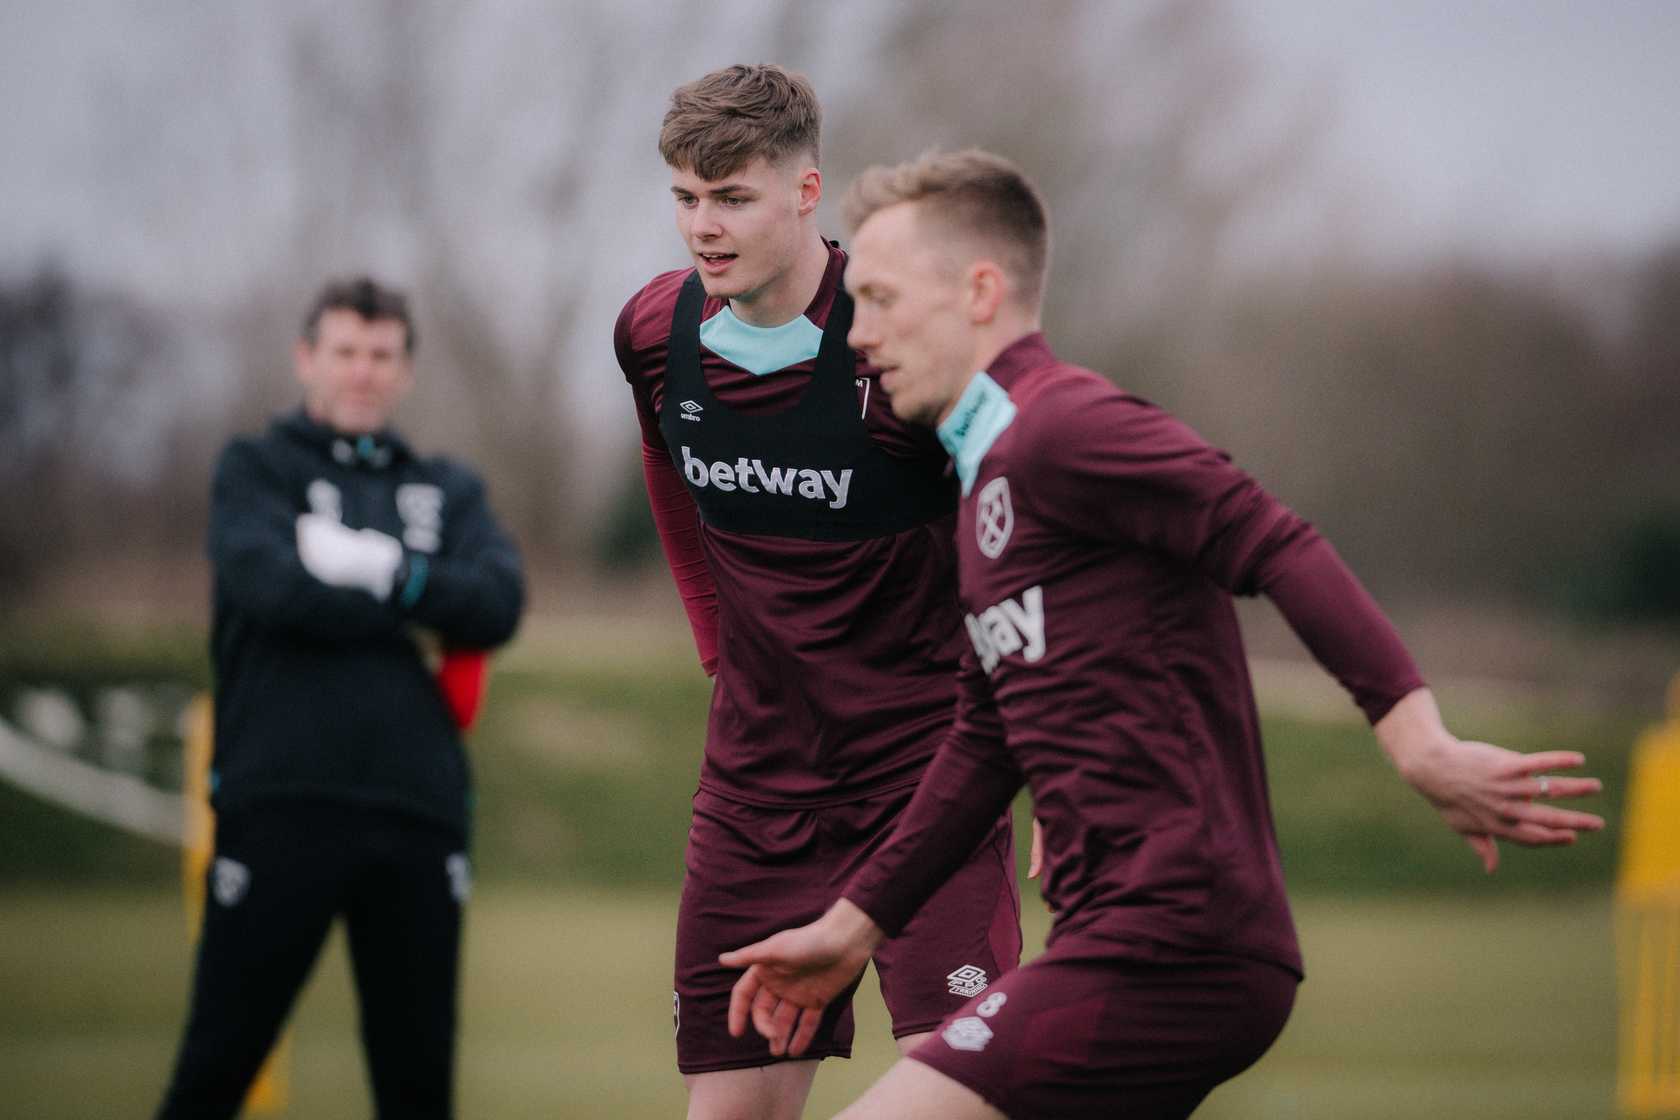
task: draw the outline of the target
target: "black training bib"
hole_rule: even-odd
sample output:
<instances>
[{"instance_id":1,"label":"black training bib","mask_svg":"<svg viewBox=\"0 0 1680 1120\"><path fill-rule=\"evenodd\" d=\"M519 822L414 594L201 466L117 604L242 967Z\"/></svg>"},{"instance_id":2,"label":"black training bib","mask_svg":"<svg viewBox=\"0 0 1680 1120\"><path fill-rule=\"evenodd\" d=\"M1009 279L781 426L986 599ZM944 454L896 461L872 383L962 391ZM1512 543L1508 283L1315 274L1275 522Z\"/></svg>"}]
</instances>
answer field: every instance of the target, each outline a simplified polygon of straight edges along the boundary
<instances>
[{"instance_id":1,"label":"black training bib","mask_svg":"<svg viewBox=\"0 0 1680 1120\"><path fill-rule=\"evenodd\" d=\"M813 376L794 406L771 415L749 416L732 411L712 396L701 363L699 333L705 296L698 273L691 273L679 294L673 314L659 424L676 468L683 476L705 524L731 532L831 541L860 540L892 535L953 512L956 502L956 483L918 463L889 456L871 437L856 396L854 355L845 342L852 318L852 300L838 290L822 336Z\"/></svg>"}]
</instances>

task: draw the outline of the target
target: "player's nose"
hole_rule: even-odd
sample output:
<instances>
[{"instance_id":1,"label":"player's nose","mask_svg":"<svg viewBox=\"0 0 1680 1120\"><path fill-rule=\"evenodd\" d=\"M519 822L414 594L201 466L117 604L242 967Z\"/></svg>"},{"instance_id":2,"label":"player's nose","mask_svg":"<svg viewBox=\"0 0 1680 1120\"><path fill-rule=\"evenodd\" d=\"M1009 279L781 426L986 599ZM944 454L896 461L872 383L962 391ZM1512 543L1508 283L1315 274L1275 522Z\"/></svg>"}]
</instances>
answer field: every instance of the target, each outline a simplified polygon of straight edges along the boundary
<instances>
[{"instance_id":1,"label":"player's nose","mask_svg":"<svg viewBox=\"0 0 1680 1120\"><path fill-rule=\"evenodd\" d=\"M864 316L858 315L848 332L847 340L849 345L852 349L867 353L871 348L878 343L877 333L869 325Z\"/></svg>"},{"instance_id":2,"label":"player's nose","mask_svg":"<svg viewBox=\"0 0 1680 1120\"><path fill-rule=\"evenodd\" d=\"M718 220L716 208L711 206L705 201L701 201L696 207L691 217L690 232L697 237L711 239L722 234L722 226Z\"/></svg>"}]
</instances>

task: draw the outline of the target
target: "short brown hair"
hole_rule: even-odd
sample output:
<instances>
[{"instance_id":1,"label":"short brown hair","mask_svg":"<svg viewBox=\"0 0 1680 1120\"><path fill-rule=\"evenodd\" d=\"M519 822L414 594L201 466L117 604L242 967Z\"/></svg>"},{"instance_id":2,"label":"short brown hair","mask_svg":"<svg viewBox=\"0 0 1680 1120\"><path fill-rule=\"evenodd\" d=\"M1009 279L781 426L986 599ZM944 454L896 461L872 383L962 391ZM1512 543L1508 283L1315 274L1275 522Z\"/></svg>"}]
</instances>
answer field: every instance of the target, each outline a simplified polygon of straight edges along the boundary
<instances>
[{"instance_id":1,"label":"short brown hair","mask_svg":"<svg viewBox=\"0 0 1680 1120\"><path fill-rule=\"evenodd\" d=\"M821 110L808 79L774 64L737 65L712 72L673 91L659 137L660 154L671 167L690 171L711 182L732 174L760 155L772 162L807 151L813 163L818 159Z\"/></svg>"},{"instance_id":2,"label":"short brown hair","mask_svg":"<svg viewBox=\"0 0 1680 1120\"><path fill-rule=\"evenodd\" d=\"M947 153L933 152L896 166L870 166L851 185L842 204L845 218L854 231L876 211L904 202L930 202L916 216L939 223L945 232L980 241L997 252L998 262L1010 275L1021 303L1035 307L1042 297L1049 260L1050 242L1047 211L1039 191L1015 163L979 148Z\"/></svg>"},{"instance_id":3,"label":"short brown hair","mask_svg":"<svg viewBox=\"0 0 1680 1120\"><path fill-rule=\"evenodd\" d=\"M412 355L417 345L417 335L410 312L406 294L364 275L346 279L329 280L317 294L305 315L300 336L313 347L318 341L320 318L328 310L346 310L354 312L366 321L395 320L403 325L405 333L405 352Z\"/></svg>"}]
</instances>

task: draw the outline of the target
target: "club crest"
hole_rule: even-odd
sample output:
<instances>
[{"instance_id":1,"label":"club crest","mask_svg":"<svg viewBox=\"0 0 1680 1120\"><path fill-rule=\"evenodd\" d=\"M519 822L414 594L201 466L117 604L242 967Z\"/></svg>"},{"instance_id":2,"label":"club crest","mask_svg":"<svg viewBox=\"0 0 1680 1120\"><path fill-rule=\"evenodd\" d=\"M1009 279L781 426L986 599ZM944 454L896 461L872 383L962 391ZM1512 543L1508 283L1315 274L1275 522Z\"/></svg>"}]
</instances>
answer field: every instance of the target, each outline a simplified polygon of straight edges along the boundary
<instances>
[{"instance_id":1,"label":"club crest","mask_svg":"<svg viewBox=\"0 0 1680 1120\"><path fill-rule=\"evenodd\" d=\"M440 549L443 518L444 495L441 488L433 484L409 483L397 486L395 496L398 513L404 525L403 541L410 548L420 552L435 553Z\"/></svg>"},{"instance_id":2,"label":"club crest","mask_svg":"<svg viewBox=\"0 0 1680 1120\"><path fill-rule=\"evenodd\" d=\"M246 865L226 857L218 857L212 867L212 888L215 899L221 906L230 908L238 904L246 894L251 880L251 873Z\"/></svg>"},{"instance_id":3,"label":"club crest","mask_svg":"<svg viewBox=\"0 0 1680 1120\"><path fill-rule=\"evenodd\" d=\"M989 559L995 559L1001 554L1009 539L1013 528L1013 514L1007 477L1000 476L987 483L978 496L976 508L976 532L979 551Z\"/></svg>"}]
</instances>

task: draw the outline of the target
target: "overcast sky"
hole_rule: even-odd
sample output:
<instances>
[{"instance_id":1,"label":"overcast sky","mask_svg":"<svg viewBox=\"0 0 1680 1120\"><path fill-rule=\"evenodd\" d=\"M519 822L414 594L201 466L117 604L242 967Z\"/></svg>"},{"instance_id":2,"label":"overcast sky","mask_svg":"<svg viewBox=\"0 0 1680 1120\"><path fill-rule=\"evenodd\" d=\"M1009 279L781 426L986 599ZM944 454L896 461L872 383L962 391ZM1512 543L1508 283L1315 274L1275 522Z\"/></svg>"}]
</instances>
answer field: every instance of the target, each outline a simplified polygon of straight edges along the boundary
<instances>
[{"instance_id":1,"label":"overcast sky","mask_svg":"<svg viewBox=\"0 0 1680 1120\"><path fill-rule=\"evenodd\" d=\"M1448 248L1526 257L1589 247L1636 251L1680 232L1680 3L1642 0L1242 0L1228 8L1256 48L1265 89L1323 105L1326 121L1315 170L1296 200L1297 210L1333 217L1343 239L1369 251L1398 255ZM158 223L171 184L243 172L191 162L192 117L218 111L215 99L182 105L185 121L138 121L127 154L142 205L113 223L110 184L89 179L113 174L109 152L91 151L112 135L113 91L139 74L151 89L175 79L187 90L207 66L259 83L274 67L242 6L204 13L197 41L219 43L214 56L168 49L184 40L155 17L180 6L13 1L0 14L0 145L5 204L0 210L0 265L15 267L55 249L83 268L156 282L170 270L140 261L158 242L137 227ZM223 202L251 222L283 224L272 196ZM243 130L237 161L260 160L268 138L260 121ZM249 267L240 254L228 266Z\"/></svg>"},{"instance_id":2,"label":"overcast sky","mask_svg":"<svg viewBox=\"0 0 1680 1120\"><path fill-rule=\"evenodd\" d=\"M1326 166L1315 186L1327 203L1353 203L1357 236L1387 253L1460 245L1507 255L1594 246L1633 251L1680 232L1680 3L1656 0L1243 0L1230 8L1257 45L1273 80L1297 88L1321 88L1331 104L1331 126L1323 141Z\"/></svg>"}]
</instances>

